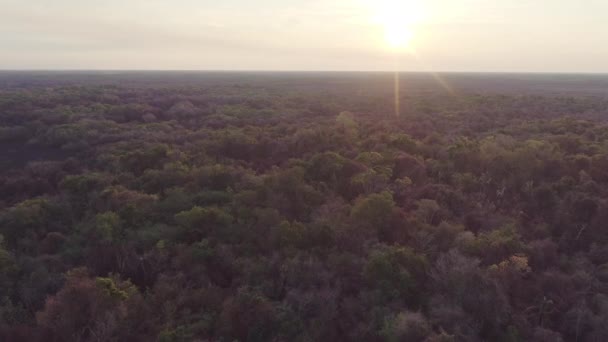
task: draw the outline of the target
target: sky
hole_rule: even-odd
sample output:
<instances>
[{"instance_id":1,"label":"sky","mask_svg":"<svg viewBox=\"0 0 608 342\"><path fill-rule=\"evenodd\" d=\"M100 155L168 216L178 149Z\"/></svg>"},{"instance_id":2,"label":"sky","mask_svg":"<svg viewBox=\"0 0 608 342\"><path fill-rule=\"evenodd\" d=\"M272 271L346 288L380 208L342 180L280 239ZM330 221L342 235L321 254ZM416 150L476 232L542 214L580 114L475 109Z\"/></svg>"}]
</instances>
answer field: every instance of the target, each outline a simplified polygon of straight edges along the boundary
<instances>
[{"instance_id":1,"label":"sky","mask_svg":"<svg viewBox=\"0 0 608 342\"><path fill-rule=\"evenodd\" d=\"M608 72L608 0L305 0L0 0L0 70L39 69L174 70L366 70L509 72Z\"/></svg>"}]
</instances>

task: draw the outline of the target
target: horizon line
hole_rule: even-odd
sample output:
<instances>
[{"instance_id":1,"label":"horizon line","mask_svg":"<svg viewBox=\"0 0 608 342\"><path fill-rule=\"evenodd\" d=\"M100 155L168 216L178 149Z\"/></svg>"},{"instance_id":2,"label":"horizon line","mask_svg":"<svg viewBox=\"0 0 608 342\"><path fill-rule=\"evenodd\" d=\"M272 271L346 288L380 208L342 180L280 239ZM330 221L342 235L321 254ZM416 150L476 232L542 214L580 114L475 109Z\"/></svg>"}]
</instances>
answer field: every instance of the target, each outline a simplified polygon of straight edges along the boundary
<instances>
[{"instance_id":1,"label":"horizon line","mask_svg":"<svg viewBox=\"0 0 608 342\"><path fill-rule=\"evenodd\" d=\"M36 69L0 69L0 73L25 72L37 72L68 73L72 72L77 73L83 72L106 73L134 73L157 72L196 73L392 73L427 74L431 73L452 74L533 74L540 75L544 74L577 75L608 75L608 71L600 71L596 72L584 71L501 71L497 70L493 71L477 71L455 70L443 70L439 71L435 70L329 70L331 69L320 70L276 69L278 70L260 69L94 69L77 68L71 69L48 69L44 68Z\"/></svg>"}]
</instances>

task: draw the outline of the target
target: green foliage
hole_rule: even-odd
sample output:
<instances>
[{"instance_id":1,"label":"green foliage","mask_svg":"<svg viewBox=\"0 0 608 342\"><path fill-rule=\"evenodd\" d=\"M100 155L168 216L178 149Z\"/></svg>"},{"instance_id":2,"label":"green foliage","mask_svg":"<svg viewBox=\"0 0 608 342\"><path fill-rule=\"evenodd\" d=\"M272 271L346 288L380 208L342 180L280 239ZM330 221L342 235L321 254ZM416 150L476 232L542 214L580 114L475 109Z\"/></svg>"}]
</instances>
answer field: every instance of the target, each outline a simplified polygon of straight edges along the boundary
<instances>
[{"instance_id":1,"label":"green foliage","mask_svg":"<svg viewBox=\"0 0 608 342\"><path fill-rule=\"evenodd\" d=\"M190 241L194 239L198 240L211 234L225 236L227 231L234 219L230 214L218 207L200 207L196 206L191 209L186 211L183 211L175 215L175 221L183 228L179 236L183 239Z\"/></svg>"},{"instance_id":2,"label":"green foliage","mask_svg":"<svg viewBox=\"0 0 608 342\"><path fill-rule=\"evenodd\" d=\"M350 215L353 223L365 229L377 230L385 226L389 223L392 213L395 207L395 203L391 194L387 191L378 194L374 194L358 199L352 209Z\"/></svg>"},{"instance_id":3,"label":"green foliage","mask_svg":"<svg viewBox=\"0 0 608 342\"><path fill-rule=\"evenodd\" d=\"M197 229L198 227L210 225L211 226L225 226L230 224L233 220L232 216L221 209L217 207L210 207L204 208L196 206L189 210L181 212L175 215L175 219L177 223L189 229Z\"/></svg>"},{"instance_id":4,"label":"green foliage","mask_svg":"<svg viewBox=\"0 0 608 342\"><path fill-rule=\"evenodd\" d=\"M414 298L419 286L424 280L425 273L428 266L426 258L423 256L415 254L411 249L400 247L385 247L372 251L364 268L364 275L368 282L373 284L373 288L377 290L382 300L387 301L406 300L407 303L417 303L420 298Z\"/></svg>"},{"instance_id":5,"label":"green foliage","mask_svg":"<svg viewBox=\"0 0 608 342\"><path fill-rule=\"evenodd\" d=\"M309 174L312 179L323 181L329 183L335 183L340 176L347 160L335 152L328 152L315 155L311 160L306 172Z\"/></svg>"},{"instance_id":6,"label":"green foliage","mask_svg":"<svg viewBox=\"0 0 608 342\"><path fill-rule=\"evenodd\" d=\"M391 146L401 151L411 153L415 153L417 150L417 143L410 135L401 133L397 133L395 134L390 134L389 138Z\"/></svg>"},{"instance_id":7,"label":"green foliage","mask_svg":"<svg viewBox=\"0 0 608 342\"><path fill-rule=\"evenodd\" d=\"M357 123L354 119L354 117L352 113L344 111L339 114L336 118L336 122L339 128L343 130L346 135L350 138L353 138L357 136L359 132L359 127Z\"/></svg>"},{"instance_id":8,"label":"green foliage","mask_svg":"<svg viewBox=\"0 0 608 342\"><path fill-rule=\"evenodd\" d=\"M124 290L119 289L113 279L109 278L97 277L96 282L97 286L107 293L111 298L119 300L123 300L128 298L129 294Z\"/></svg>"},{"instance_id":9,"label":"green foliage","mask_svg":"<svg viewBox=\"0 0 608 342\"><path fill-rule=\"evenodd\" d=\"M65 177L61 182L61 187L69 194L79 199L86 199L93 191L97 190L104 185L106 181L103 175L98 173L87 173L89 174L75 175L70 175Z\"/></svg>"},{"instance_id":10,"label":"green foliage","mask_svg":"<svg viewBox=\"0 0 608 342\"><path fill-rule=\"evenodd\" d=\"M42 198L32 198L24 201L0 213L0 221L1 231L10 244L14 243L19 238L31 233L47 231L48 221L51 216L51 205L48 199Z\"/></svg>"},{"instance_id":11,"label":"green foliage","mask_svg":"<svg viewBox=\"0 0 608 342\"><path fill-rule=\"evenodd\" d=\"M116 213L112 212L104 212L96 215L94 221L94 228L95 236L103 241L108 242L117 242L123 238L123 224L121 219Z\"/></svg>"},{"instance_id":12,"label":"green foliage","mask_svg":"<svg viewBox=\"0 0 608 342\"><path fill-rule=\"evenodd\" d=\"M291 223L284 220L276 229L276 238L278 246L290 246L301 247L304 245L304 241L306 232L306 227L302 224L297 222Z\"/></svg>"},{"instance_id":13,"label":"green foliage","mask_svg":"<svg viewBox=\"0 0 608 342\"><path fill-rule=\"evenodd\" d=\"M482 257L490 264L498 262L509 256L522 251L523 247L520 237L516 230L513 226L507 226L488 232L484 232L466 244L465 249L476 256Z\"/></svg>"},{"instance_id":14,"label":"green foliage","mask_svg":"<svg viewBox=\"0 0 608 342\"><path fill-rule=\"evenodd\" d=\"M384 74L314 76L292 75L129 75L127 83L118 75L71 75L69 85L57 76L6 75L0 86L0 252L0 341L360 341L605 341L608 301L608 127L604 113L608 103L603 96L552 96L523 94L525 76L518 75L518 94L494 93L493 82L504 88L510 81L463 75L445 75L446 80L458 79L457 96L448 96L413 78L401 97L402 116L393 116L394 89ZM535 82L564 90L562 78L537 75ZM469 87L484 80L484 94L473 94Z\"/></svg>"}]
</instances>

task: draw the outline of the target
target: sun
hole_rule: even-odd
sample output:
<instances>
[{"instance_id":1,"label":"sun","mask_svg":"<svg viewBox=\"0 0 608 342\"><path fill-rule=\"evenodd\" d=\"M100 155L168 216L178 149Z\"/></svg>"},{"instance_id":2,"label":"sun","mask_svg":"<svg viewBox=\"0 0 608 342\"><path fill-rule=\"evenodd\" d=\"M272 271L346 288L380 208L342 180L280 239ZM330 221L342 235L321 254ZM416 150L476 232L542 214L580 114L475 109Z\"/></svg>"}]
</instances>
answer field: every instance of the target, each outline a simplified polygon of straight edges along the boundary
<instances>
[{"instance_id":1,"label":"sun","mask_svg":"<svg viewBox=\"0 0 608 342\"><path fill-rule=\"evenodd\" d=\"M373 13L373 19L376 24L380 26L384 33L384 39L386 44L393 49L407 48L414 37L414 27L423 19L424 11L420 1L412 0L380 0L368 3Z\"/></svg>"},{"instance_id":2,"label":"sun","mask_svg":"<svg viewBox=\"0 0 608 342\"><path fill-rule=\"evenodd\" d=\"M408 47L413 37L413 33L410 29L406 27L401 27L387 26L383 29L385 29L384 37L387 44L392 48L403 48Z\"/></svg>"}]
</instances>

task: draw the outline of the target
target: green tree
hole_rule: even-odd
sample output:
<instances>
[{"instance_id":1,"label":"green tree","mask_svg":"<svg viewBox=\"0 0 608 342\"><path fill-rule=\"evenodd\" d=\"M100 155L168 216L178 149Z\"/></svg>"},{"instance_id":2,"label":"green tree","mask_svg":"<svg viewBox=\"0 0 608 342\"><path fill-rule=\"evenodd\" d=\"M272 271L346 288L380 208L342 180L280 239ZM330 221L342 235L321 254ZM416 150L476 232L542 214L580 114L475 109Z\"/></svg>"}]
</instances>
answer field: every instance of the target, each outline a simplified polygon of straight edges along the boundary
<instances>
[{"instance_id":1,"label":"green tree","mask_svg":"<svg viewBox=\"0 0 608 342\"><path fill-rule=\"evenodd\" d=\"M428 265L425 257L415 253L410 249L402 247L393 247L381 246L371 252L364 269L364 275L366 280L371 284L373 289L377 292L379 299L383 303L402 300L411 305L421 305L423 300L419 292L424 284Z\"/></svg>"},{"instance_id":2,"label":"green tree","mask_svg":"<svg viewBox=\"0 0 608 342\"><path fill-rule=\"evenodd\" d=\"M395 205L395 203L390 193L385 191L385 192L374 194L357 199L351 211L350 216L354 225L358 226L367 231L374 232L384 229L389 225Z\"/></svg>"}]
</instances>

